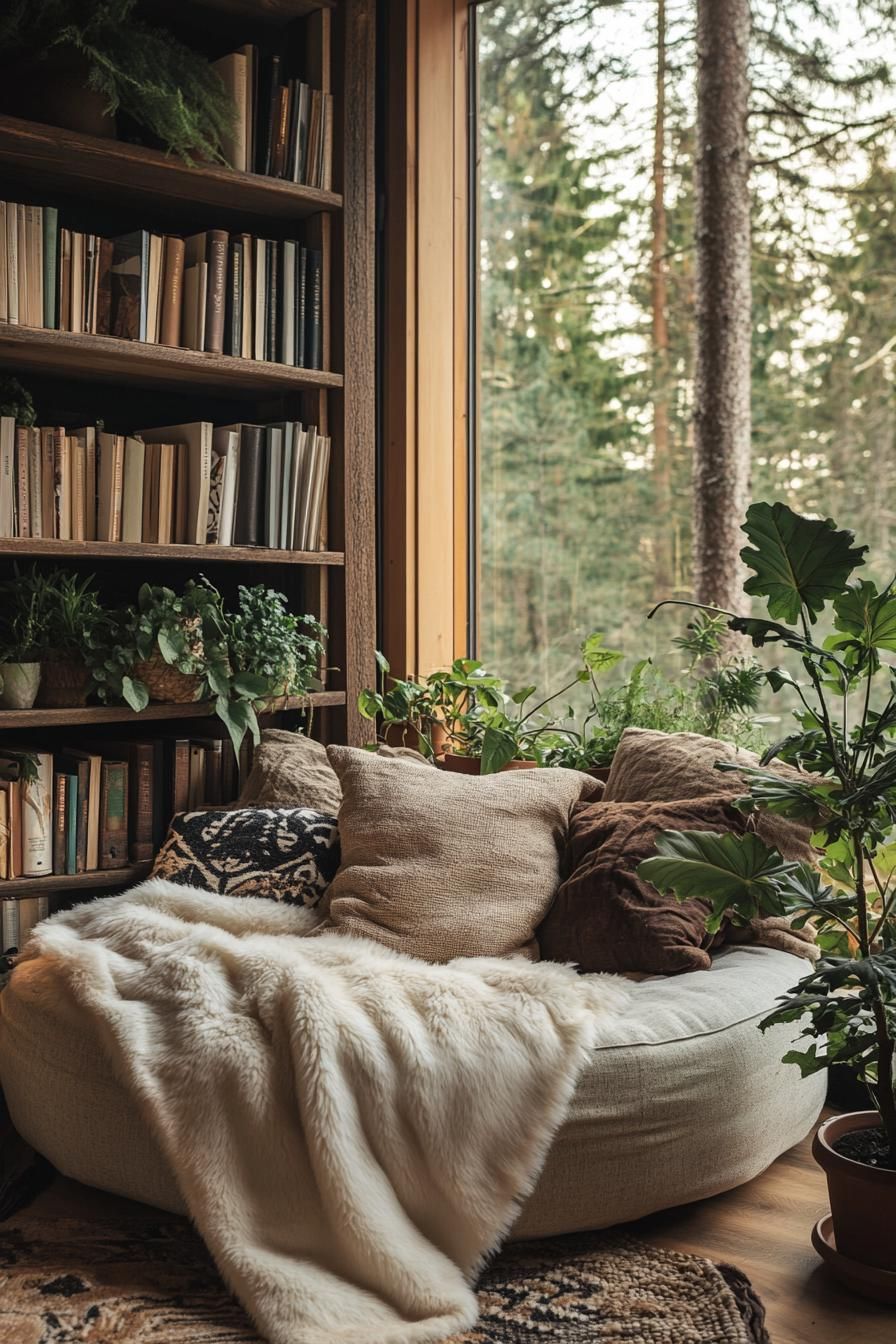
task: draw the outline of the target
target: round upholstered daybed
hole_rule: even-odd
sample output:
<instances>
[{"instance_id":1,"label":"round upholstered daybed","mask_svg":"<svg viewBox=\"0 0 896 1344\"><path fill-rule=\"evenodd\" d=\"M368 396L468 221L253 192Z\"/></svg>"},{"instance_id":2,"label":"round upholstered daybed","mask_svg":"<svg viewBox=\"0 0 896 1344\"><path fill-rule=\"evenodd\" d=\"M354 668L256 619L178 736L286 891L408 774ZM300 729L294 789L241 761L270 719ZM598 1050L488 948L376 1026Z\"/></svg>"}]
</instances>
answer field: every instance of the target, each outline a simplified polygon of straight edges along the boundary
<instances>
[{"instance_id":1,"label":"round upholstered daybed","mask_svg":"<svg viewBox=\"0 0 896 1344\"><path fill-rule=\"evenodd\" d=\"M711 969L637 984L629 1010L604 1037L579 1084L571 1109L554 1142L539 1183L523 1209L513 1235L527 1237L604 1227L729 1189L752 1178L810 1130L824 1101L824 1074L802 1080L796 1068L780 1062L795 1032L780 1026L761 1034L757 1022L804 971L804 964L787 953L751 946L720 952ZM63 1173L85 1183L173 1211L185 1211L172 1173L137 1111L111 1072L100 1041L49 964L38 958L21 964L0 996L0 1080L16 1129Z\"/></svg>"}]
</instances>

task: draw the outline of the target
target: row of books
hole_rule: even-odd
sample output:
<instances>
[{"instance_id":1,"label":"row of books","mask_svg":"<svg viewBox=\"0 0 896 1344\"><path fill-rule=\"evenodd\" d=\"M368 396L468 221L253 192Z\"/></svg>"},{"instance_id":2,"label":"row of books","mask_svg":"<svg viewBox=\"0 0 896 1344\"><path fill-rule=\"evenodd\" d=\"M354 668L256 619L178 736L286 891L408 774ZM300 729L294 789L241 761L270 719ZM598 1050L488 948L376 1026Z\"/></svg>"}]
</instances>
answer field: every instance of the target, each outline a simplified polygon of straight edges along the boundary
<instances>
[{"instance_id":1,"label":"row of books","mask_svg":"<svg viewBox=\"0 0 896 1344\"><path fill-rule=\"evenodd\" d=\"M282 55L262 51L255 45L246 45L212 63L237 107L234 128L223 144L224 156L233 168L280 178L327 191L332 186L333 97L298 80L284 76Z\"/></svg>"},{"instance_id":2,"label":"row of books","mask_svg":"<svg viewBox=\"0 0 896 1344\"><path fill-rule=\"evenodd\" d=\"M60 227L57 208L0 201L0 321L77 333L96 334L315 369L323 368L323 252L294 240L274 241L215 229L183 237L136 230L112 239Z\"/></svg>"},{"instance_id":3,"label":"row of books","mask_svg":"<svg viewBox=\"0 0 896 1344\"><path fill-rule=\"evenodd\" d=\"M49 897L5 898L0 901L0 953L22 948L34 926L49 915Z\"/></svg>"},{"instance_id":4,"label":"row of books","mask_svg":"<svg viewBox=\"0 0 896 1344\"><path fill-rule=\"evenodd\" d=\"M165 544L240 545L311 551L320 549L330 461L330 438L293 420L267 425L241 423L217 427L210 422L196 422L146 429L130 435L114 434L89 426L69 431L63 426L18 426L12 417L0 417L0 537Z\"/></svg>"},{"instance_id":5,"label":"row of books","mask_svg":"<svg viewBox=\"0 0 896 1344\"><path fill-rule=\"evenodd\" d=\"M162 844L170 819L175 813L229 802L238 795L240 770L248 767L250 747L239 764L229 740L166 737L152 740L106 742L83 749L69 748L53 751L24 747L35 763L36 777L0 780L0 879L33 878L114 869L152 859Z\"/></svg>"}]
</instances>

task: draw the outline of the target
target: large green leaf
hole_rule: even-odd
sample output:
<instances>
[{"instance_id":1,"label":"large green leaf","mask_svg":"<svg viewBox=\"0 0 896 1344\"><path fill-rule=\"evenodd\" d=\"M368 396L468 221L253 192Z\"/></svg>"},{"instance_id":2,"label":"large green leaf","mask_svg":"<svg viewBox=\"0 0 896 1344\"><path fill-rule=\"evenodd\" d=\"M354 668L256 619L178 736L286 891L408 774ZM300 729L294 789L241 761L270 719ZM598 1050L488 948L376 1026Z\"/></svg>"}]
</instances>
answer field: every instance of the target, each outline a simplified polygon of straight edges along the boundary
<instances>
[{"instance_id":1,"label":"large green leaf","mask_svg":"<svg viewBox=\"0 0 896 1344\"><path fill-rule=\"evenodd\" d=\"M856 639L864 649L883 649L896 652L896 596L890 586L879 594L874 583L867 580L859 580L851 583L834 599L835 623L836 629Z\"/></svg>"},{"instance_id":2,"label":"large green leaf","mask_svg":"<svg viewBox=\"0 0 896 1344\"><path fill-rule=\"evenodd\" d=\"M749 919L761 912L772 914L784 913L777 884L792 872L797 865L785 862L777 851L768 847L753 833L738 835L705 831L673 831L661 831L656 838L657 855L641 862L637 873L662 891L671 890L679 900L700 899L709 903L713 909L706 926L710 932L718 931L727 908L735 907L742 918Z\"/></svg>"},{"instance_id":3,"label":"large green leaf","mask_svg":"<svg viewBox=\"0 0 896 1344\"><path fill-rule=\"evenodd\" d=\"M796 623L804 606L813 623L826 603L841 594L852 571L864 562L865 546L854 546L854 533L847 530L838 530L831 519L810 519L797 514L784 504L759 502L749 507L743 529L752 545L741 550L741 557L754 574L744 585L744 591L750 595L766 597L771 618Z\"/></svg>"},{"instance_id":4,"label":"large green leaf","mask_svg":"<svg viewBox=\"0 0 896 1344\"><path fill-rule=\"evenodd\" d=\"M517 755L518 743L513 733L499 727L487 727L483 735L481 754L481 775L489 775L498 772Z\"/></svg>"}]
</instances>

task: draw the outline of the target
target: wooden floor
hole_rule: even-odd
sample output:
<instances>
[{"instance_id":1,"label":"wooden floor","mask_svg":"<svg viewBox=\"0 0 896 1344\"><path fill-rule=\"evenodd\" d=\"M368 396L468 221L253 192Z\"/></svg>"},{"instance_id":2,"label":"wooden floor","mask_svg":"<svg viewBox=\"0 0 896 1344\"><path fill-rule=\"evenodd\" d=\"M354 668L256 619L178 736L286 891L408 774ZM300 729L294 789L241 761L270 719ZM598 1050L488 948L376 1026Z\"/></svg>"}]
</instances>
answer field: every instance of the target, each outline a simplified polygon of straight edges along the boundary
<instances>
[{"instance_id":1,"label":"wooden floor","mask_svg":"<svg viewBox=\"0 0 896 1344\"><path fill-rule=\"evenodd\" d=\"M634 1224L632 1230L653 1243L734 1264L749 1276L766 1306L771 1344L896 1344L896 1309L866 1301L840 1288L822 1265L809 1240L812 1226L828 1208L825 1179L812 1158L808 1138L748 1185L712 1199L659 1214Z\"/></svg>"},{"instance_id":2,"label":"wooden floor","mask_svg":"<svg viewBox=\"0 0 896 1344\"><path fill-rule=\"evenodd\" d=\"M896 1344L896 1310L867 1302L839 1288L824 1270L809 1241L811 1226L828 1208L824 1178L811 1157L808 1140L777 1161L767 1172L739 1189L706 1201L653 1216L633 1225L632 1230L654 1243L732 1263L747 1273L765 1303L772 1344ZM151 1210L84 1187L60 1177L28 1208L31 1215L109 1218L153 1217Z\"/></svg>"}]
</instances>

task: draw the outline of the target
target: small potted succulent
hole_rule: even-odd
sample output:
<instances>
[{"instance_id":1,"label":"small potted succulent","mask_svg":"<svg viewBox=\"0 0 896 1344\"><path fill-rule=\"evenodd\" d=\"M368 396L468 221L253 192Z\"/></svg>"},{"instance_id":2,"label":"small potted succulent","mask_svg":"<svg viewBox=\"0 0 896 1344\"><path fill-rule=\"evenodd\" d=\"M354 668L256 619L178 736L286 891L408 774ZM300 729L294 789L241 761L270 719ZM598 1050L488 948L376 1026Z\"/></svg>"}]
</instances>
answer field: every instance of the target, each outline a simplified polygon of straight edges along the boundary
<instances>
[{"instance_id":1,"label":"small potted succulent","mask_svg":"<svg viewBox=\"0 0 896 1344\"><path fill-rule=\"evenodd\" d=\"M812 1148L828 1179L832 1219L821 1219L812 1236L817 1249L844 1280L872 1295L896 1299L896 1069L896 665L885 656L896 652L896 578L881 590L869 579L853 577L868 550L830 520L801 517L782 504L754 503L743 528L751 544L740 554L753 573L743 587L749 596L764 598L768 616L724 614L729 629L760 647L779 645L797 654L803 675L776 666L764 673L771 690L794 697L795 729L767 750L758 767L729 766L748 778L748 793L736 804L746 812L761 809L814 824L820 867L788 862L751 832L742 835L669 831L657 836L657 855L640 864L640 875L683 900L709 901L708 930L717 929L724 917L744 922L761 915L787 915L798 925L813 921L825 955L759 1024L764 1029L776 1023L798 1024L807 1045L783 1056L806 1074L845 1064L865 1085L871 1106L824 1121ZM800 768L804 775L784 778L765 769L775 757ZM832 618L833 633L821 641L813 631L822 613Z\"/></svg>"},{"instance_id":2,"label":"small potted succulent","mask_svg":"<svg viewBox=\"0 0 896 1344\"><path fill-rule=\"evenodd\" d=\"M251 587L239 586L237 610L229 615L227 623L227 641L230 664L237 673L257 677L265 684L255 707L259 711L277 708L276 702L291 696L301 695L318 686L317 678L326 630L310 615L297 616L289 611L284 594L263 585Z\"/></svg>"},{"instance_id":3,"label":"small potted succulent","mask_svg":"<svg viewBox=\"0 0 896 1344\"><path fill-rule=\"evenodd\" d=\"M486 775L508 769L528 768L551 763L550 754L571 730L562 725L574 715L570 706L561 717L552 717L547 709L575 686L588 683L596 693L596 676L614 666L623 655L604 648L602 634L594 633L581 646L582 665L573 679L557 691L538 700L534 684L512 691L502 679L487 672L476 659L457 659L448 670L435 672L423 680L389 680L389 664L377 653L382 682L378 690L365 690L359 698L359 710L364 717L380 721L385 732L395 728L421 752L447 770Z\"/></svg>"}]
</instances>

